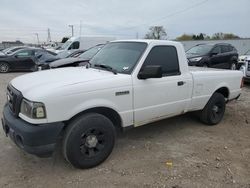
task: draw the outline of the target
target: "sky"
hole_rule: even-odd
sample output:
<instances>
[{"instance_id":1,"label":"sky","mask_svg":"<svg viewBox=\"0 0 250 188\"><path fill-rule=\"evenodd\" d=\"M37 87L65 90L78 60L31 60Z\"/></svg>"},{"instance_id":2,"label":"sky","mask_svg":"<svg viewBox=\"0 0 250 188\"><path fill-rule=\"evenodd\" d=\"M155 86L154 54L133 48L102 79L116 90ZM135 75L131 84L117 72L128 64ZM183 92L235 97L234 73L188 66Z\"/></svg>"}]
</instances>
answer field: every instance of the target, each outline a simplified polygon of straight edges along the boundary
<instances>
[{"instance_id":1,"label":"sky","mask_svg":"<svg viewBox=\"0 0 250 188\"><path fill-rule=\"evenodd\" d=\"M81 35L115 36L118 39L132 39L137 37L143 38L147 32L150 26L163 26L166 30L168 39L173 39L183 34L193 34L204 33L210 35L217 32L233 33L242 37L250 37L250 23L248 19L250 18L250 0L167 0L87 0L6 0L0 0L0 41L7 41L20 40L24 42L37 43L36 33L38 33L40 42L46 41L49 27L52 40L59 41L65 36L71 36L71 29L68 25L74 25L74 35L79 37L81 24Z\"/></svg>"}]
</instances>

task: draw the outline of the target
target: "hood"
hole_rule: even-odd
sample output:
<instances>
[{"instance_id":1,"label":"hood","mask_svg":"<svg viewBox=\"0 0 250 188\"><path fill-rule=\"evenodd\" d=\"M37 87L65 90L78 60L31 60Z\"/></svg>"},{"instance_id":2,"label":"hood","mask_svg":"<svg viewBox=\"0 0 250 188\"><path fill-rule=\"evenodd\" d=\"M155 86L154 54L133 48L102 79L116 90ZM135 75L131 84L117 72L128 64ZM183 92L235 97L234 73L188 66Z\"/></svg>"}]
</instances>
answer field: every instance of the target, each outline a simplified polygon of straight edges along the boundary
<instances>
[{"instance_id":1,"label":"hood","mask_svg":"<svg viewBox=\"0 0 250 188\"><path fill-rule=\"evenodd\" d=\"M0 53L0 58L6 58L8 56L4 54L5 53Z\"/></svg>"},{"instance_id":2,"label":"hood","mask_svg":"<svg viewBox=\"0 0 250 188\"><path fill-rule=\"evenodd\" d=\"M79 58L75 58L71 57L70 58L66 58L57 60L51 63L50 62L50 67L56 67L72 63L76 62L78 59Z\"/></svg>"},{"instance_id":3,"label":"hood","mask_svg":"<svg viewBox=\"0 0 250 188\"><path fill-rule=\"evenodd\" d=\"M55 61L49 64L51 68L54 68L59 67L65 65L69 65L74 63L85 62L89 60L87 60L82 58L74 57L76 58L72 57L69 57L71 58L66 58Z\"/></svg>"},{"instance_id":4,"label":"hood","mask_svg":"<svg viewBox=\"0 0 250 188\"><path fill-rule=\"evenodd\" d=\"M204 57L204 55L194 54L187 53L186 55L188 59L199 57Z\"/></svg>"},{"instance_id":5,"label":"hood","mask_svg":"<svg viewBox=\"0 0 250 188\"><path fill-rule=\"evenodd\" d=\"M62 68L36 72L23 75L16 78L11 81L11 85L17 89L17 90L21 91L24 97L30 100L39 100L43 97L50 95L58 96L67 95L82 92L90 92L94 90L102 89L106 89L115 86L114 80L118 80L122 79L126 77L126 80L130 80L131 79L127 79L130 75L120 74L115 75L111 72L103 70L95 69L91 68L87 69L84 67L70 67L66 68ZM121 81L117 83L117 87L121 87L124 83L128 84L127 81L125 83Z\"/></svg>"}]
</instances>

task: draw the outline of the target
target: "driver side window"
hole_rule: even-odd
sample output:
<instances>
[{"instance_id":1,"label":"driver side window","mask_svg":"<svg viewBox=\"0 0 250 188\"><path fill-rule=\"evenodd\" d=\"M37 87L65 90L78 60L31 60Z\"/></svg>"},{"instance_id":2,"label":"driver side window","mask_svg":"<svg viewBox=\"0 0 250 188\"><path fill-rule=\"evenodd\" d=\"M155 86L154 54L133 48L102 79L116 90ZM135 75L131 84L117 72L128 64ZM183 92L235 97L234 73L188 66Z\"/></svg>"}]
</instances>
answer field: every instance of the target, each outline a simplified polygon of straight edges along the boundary
<instances>
[{"instance_id":1,"label":"driver side window","mask_svg":"<svg viewBox=\"0 0 250 188\"><path fill-rule=\"evenodd\" d=\"M32 53L30 50L25 50L20 52L19 52L15 55L18 57L31 57Z\"/></svg>"},{"instance_id":2,"label":"driver side window","mask_svg":"<svg viewBox=\"0 0 250 188\"><path fill-rule=\"evenodd\" d=\"M152 48L145 61L142 67L142 70L145 66L150 65L158 65L162 67L162 70L163 76L169 76L180 75L179 62L176 48L173 46L156 46Z\"/></svg>"},{"instance_id":3,"label":"driver side window","mask_svg":"<svg viewBox=\"0 0 250 188\"><path fill-rule=\"evenodd\" d=\"M220 54L221 53L221 49L220 46L215 47L212 51L212 54Z\"/></svg>"},{"instance_id":4,"label":"driver side window","mask_svg":"<svg viewBox=\"0 0 250 188\"><path fill-rule=\"evenodd\" d=\"M75 49L79 49L80 45L80 42L79 41L75 41L75 43L74 41L68 49L69 50Z\"/></svg>"}]
</instances>

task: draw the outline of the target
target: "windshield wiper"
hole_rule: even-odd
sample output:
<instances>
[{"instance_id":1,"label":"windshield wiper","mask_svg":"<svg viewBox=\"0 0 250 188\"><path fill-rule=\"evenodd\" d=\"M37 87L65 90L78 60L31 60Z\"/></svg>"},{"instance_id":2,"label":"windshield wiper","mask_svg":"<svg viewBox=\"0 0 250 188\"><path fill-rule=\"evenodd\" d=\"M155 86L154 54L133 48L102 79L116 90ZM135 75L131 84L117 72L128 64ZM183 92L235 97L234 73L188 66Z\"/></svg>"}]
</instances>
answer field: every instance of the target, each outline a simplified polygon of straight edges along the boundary
<instances>
[{"instance_id":1,"label":"windshield wiper","mask_svg":"<svg viewBox=\"0 0 250 188\"><path fill-rule=\"evenodd\" d=\"M109 65L101 64L94 64L95 67L99 67L107 70L112 72L116 75L117 74L117 70L116 70L110 66Z\"/></svg>"}]
</instances>

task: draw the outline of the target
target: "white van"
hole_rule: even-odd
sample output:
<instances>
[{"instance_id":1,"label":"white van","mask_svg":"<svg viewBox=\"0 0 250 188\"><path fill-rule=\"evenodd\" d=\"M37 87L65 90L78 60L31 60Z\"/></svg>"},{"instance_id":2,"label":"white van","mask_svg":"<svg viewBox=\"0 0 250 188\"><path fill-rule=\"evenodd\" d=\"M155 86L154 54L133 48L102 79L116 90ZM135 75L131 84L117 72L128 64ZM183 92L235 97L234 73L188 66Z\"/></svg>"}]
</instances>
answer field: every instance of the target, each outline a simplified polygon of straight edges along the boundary
<instances>
[{"instance_id":1,"label":"white van","mask_svg":"<svg viewBox=\"0 0 250 188\"><path fill-rule=\"evenodd\" d=\"M59 54L60 53L69 53L69 54L73 52L73 51L80 50L86 50L96 45L100 44L104 44L110 41L112 41L116 39L115 37L99 37L93 36L95 37L87 36L81 37L83 36L79 37L72 37L65 42L59 49L55 50L55 53Z\"/></svg>"}]
</instances>

